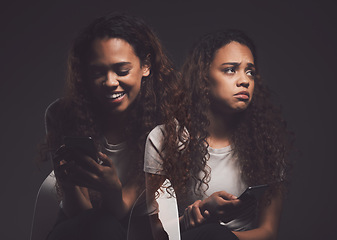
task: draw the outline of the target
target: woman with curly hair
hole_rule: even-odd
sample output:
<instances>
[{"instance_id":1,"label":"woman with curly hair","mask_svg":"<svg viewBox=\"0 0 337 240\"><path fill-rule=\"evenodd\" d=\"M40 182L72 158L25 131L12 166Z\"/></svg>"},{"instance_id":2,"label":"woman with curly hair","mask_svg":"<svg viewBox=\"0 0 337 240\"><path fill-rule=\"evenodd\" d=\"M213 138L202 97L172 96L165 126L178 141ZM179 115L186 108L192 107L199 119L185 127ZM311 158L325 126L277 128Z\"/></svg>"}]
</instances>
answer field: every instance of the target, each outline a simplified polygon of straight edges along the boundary
<instances>
[{"instance_id":1,"label":"woman with curly hair","mask_svg":"<svg viewBox=\"0 0 337 240\"><path fill-rule=\"evenodd\" d=\"M288 177L289 163L287 159L290 145L289 133L277 107L273 105L270 99L270 92L263 83L258 72L256 52L253 42L242 32L237 30L229 30L204 35L193 47L182 68L182 77L185 83L176 94L184 98L183 103L176 105L175 112L165 125L157 126L149 135L146 144L144 166L147 182L147 198L150 202L154 200L157 189L166 178L172 183L166 190L172 194L172 186L178 201L182 239L276 239L283 198ZM249 186L268 184L270 188L259 198L250 197L237 199L239 195Z\"/></svg>"},{"instance_id":2,"label":"woman with curly hair","mask_svg":"<svg viewBox=\"0 0 337 240\"><path fill-rule=\"evenodd\" d=\"M133 239L137 236L151 240L151 232L145 232L148 221L146 216L156 213L156 209L147 209L144 191L143 152L147 133L166 118L165 111L168 101L168 93L175 81L176 77L172 64L164 52L159 40L150 28L140 19L124 14L113 13L96 19L81 32L75 40L69 54L65 96L51 104L46 111L46 127L47 131L46 142L47 150L52 154L58 192L61 199L61 209L58 221L47 239L126 239L127 227L130 223L130 212L132 212L133 226L138 227L144 235L139 235L136 229L128 239ZM64 146L64 136L91 137L97 150L98 161L77 148Z\"/></svg>"}]
</instances>

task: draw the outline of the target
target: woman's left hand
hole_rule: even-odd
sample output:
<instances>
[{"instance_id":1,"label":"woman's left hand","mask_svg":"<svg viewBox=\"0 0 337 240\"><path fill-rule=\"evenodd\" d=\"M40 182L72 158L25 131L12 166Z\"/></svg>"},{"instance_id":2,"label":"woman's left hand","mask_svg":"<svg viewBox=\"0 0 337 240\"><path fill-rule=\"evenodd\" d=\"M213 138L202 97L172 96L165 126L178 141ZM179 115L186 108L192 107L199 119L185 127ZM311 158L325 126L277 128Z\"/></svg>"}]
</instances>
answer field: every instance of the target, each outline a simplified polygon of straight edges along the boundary
<instances>
[{"instance_id":1,"label":"woman's left hand","mask_svg":"<svg viewBox=\"0 0 337 240\"><path fill-rule=\"evenodd\" d=\"M100 152L99 153L99 159L103 162L100 164L96 161L90 157L86 155L79 152L75 152L76 159L75 164L72 165L71 169L68 169L68 176L75 184L80 186L89 188L104 193L106 192L121 191L122 185L118 177L116 169L111 159L106 155Z\"/></svg>"}]
</instances>

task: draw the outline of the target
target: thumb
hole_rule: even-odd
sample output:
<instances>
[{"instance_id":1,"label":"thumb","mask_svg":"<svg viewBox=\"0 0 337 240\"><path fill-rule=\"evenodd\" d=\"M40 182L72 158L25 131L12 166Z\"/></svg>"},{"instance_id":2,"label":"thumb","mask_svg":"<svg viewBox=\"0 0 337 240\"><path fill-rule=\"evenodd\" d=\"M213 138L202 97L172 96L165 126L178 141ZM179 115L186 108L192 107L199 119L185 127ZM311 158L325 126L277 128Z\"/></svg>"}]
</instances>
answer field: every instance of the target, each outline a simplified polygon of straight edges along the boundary
<instances>
[{"instance_id":1,"label":"thumb","mask_svg":"<svg viewBox=\"0 0 337 240\"><path fill-rule=\"evenodd\" d=\"M219 195L226 200L235 200L238 198L236 196L226 192L227 191L221 191Z\"/></svg>"}]
</instances>

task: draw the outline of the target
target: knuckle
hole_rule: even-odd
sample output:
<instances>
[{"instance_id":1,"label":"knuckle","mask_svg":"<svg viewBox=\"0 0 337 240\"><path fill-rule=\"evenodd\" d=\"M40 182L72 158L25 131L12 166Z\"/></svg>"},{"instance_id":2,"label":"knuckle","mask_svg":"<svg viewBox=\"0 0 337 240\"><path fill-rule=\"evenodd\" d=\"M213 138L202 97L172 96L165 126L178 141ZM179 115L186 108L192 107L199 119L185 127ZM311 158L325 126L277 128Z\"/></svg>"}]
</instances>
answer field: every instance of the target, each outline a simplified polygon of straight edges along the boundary
<instances>
[{"instance_id":1,"label":"knuckle","mask_svg":"<svg viewBox=\"0 0 337 240\"><path fill-rule=\"evenodd\" d=\"M92 177L94 181L98 181L100 179L97 175L93 175Z\"/></svg>"}]
</instances>

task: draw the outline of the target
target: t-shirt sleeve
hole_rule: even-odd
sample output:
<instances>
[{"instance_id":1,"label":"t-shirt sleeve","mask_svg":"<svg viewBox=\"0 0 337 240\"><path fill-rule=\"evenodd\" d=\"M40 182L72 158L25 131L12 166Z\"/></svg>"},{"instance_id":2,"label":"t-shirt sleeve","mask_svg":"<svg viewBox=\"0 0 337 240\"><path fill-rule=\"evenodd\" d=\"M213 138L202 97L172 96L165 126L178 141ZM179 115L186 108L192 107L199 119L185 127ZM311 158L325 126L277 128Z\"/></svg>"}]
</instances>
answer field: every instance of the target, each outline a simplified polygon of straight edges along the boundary
<instances>
[{"instance_id":1,"label":"t-shirt sleeve","mask_svg":"<svg viewBox=\"0 0 337 240\"><path fill-rule=\"evenodd\" d=\"M163 169L163 157L162 159L163 154L162 150L163 148L164 134L164 125L160 125L156 127L155 127L149 134L146 141L144 157L144 171L147 173L162 175L166 175Z\"/></svg>"}]
</instances>

